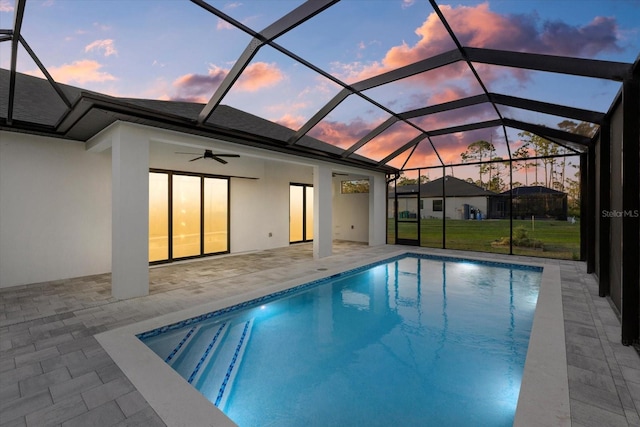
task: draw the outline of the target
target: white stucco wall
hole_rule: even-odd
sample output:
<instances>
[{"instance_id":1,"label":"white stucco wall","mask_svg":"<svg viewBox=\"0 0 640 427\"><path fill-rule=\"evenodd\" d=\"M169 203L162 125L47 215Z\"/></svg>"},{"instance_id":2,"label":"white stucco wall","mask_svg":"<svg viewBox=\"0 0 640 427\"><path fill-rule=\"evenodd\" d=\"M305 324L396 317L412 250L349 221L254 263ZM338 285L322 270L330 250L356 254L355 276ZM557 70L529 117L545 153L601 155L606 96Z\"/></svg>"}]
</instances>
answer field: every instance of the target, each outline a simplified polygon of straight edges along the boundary
<instances>
[{"instance_id":1,"label":"white stucco wall","mask_svg":"<svg viewBox=\"0 0 640 427\"><path fill-rule=\"evenodd\" d=\"M8 132L0 132L0 287L4 287L109 272L111 267L111 153L88 153L82 143Z\"/></svg>"},{"instance_id":2,"label":"white stucco wall","mask_svg":"<svg viewBox=\"0 0 640 427\"><path fill-rule=\"evenodd\" d=\"M361 242L369 242L369 193L357 194L341 194L341 183L342 179L334 179L333 204L333 239Z\"/></svg>"},{"instance_id":3,"label":"white stucco wall","mask_svg":"<svg viewBox=\"0 0 640 427\"><path fill-rule=\"evenodd\" d=\"M277 161L263 160L264 175L258 180L231 179L231 249L233 253L289 246L289 183L297 183L312 184L312 167Z\"/></svg>"}]
</instances>

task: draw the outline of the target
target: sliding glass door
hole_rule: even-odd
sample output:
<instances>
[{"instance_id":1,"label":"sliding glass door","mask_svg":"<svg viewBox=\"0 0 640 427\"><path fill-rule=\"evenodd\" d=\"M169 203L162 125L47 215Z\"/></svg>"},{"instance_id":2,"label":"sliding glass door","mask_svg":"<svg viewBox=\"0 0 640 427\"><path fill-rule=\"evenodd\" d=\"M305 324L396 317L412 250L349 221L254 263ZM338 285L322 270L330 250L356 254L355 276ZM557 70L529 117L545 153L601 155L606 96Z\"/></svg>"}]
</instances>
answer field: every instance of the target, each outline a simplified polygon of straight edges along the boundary
<instances>
[{"instance_id":1,"label":"sliding glass door","mask_svg":"<svg viewBox=\"0 0 640 427\"><path fill-rule=\"evenodd\" d=\"M304 242L313 240L313 187L306 184L290 184L290 243Z\"/></svg>"},{"instance_id":2,"label":"sliding glass door","mask_svg":"<svg viewBox=\"0 0 640 427\"><path fill-rule=\"evenodd\" d=\"M151 172L149 175L149 262L155 262L169 259L169 175L165 173L159 173Z\"/></svg>"},{"instance_id":3,"label":"sliding glass door","mask_svg":"<svg viewBox=\"0 0 640 427\"><path fill-rule=\"evenodd\" d=\"M190 258L219 253L229 252L229 178L223 177L180 173L169 171L151 171L149 185L149 263L168 262L178 259Z\"/></svg>"},{"instance_id":4,"label":"sliding glass door","mask_svg":"<svg viewBox=\"0 0 640 427\"><path fill-rule=\"evenodd\" d=\"M173 174L172 179L172 251L173 258L180 258L196 256L202 254L201 245L201 177L193 176L179 175Z\"/></svg>"}]
</instances>

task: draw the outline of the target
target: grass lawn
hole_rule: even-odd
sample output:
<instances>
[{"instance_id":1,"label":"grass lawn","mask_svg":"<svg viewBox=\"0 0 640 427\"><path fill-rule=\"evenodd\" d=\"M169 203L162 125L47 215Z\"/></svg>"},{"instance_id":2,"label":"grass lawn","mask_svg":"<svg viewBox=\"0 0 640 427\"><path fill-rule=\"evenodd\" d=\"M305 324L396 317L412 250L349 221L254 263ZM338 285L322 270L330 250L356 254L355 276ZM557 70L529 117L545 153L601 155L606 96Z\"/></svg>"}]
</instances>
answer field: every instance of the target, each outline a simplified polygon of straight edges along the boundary
<instances>
[{"instance_id":1,"label":"grass lawn","mask_svg":"<svg viewBox=\"0 0 640 427\"><path fill-rule=\"evenodd\" d=\"M538 220L533 223L529 220L513 220L513 228L523 227L527 230L528 238L542 241L543 249L536 249L513 246L513 254L565 259L579 259L580 251L580 227L579 222L572 224L568 221L546 220ZM500 238L509 238L509 220L448 220L446 222L446 248L509 254L509 244L501 246L495 244ZM442 220L436 219L420 220L421 240L421 246L442 248ZM389 243L394 241L393 228L393 219L388 223L391 228L389 235Z\"/></svg>"}]
</instances>

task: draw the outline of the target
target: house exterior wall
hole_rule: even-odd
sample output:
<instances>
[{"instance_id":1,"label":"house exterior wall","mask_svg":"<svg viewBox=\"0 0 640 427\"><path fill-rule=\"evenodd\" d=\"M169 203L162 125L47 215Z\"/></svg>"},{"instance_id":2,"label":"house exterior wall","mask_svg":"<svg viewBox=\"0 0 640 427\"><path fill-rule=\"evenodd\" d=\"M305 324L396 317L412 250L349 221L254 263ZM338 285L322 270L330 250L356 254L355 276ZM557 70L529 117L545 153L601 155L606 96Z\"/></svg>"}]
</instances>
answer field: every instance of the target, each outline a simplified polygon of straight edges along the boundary
<instances>
[{"instance_id":1,"label":"house exterior wall","mask_svg":"<svg viewBox=\"0 0 640 427\"><path fill-rule=\"evenodd\" d=\"M85 151L85 144L44 137L0 131L0 287L5 287L109 272L111 267L111 153L92 153Z\"/></svg>"},{"instance_id":2,"label":"house exterior wall","mask_svg":"<svg viewBox=\"0 0 640 427\"><path fill-rule=\"evenodd\" d=\"M464 219L464 205L466 204L470 205L470 208L480 209L483 219L488 212L487 197L481 196L478 197L447 197L445 211L447 219ZM421 209L421 218L425 219L434 218L442 219L442 212L436 211L433 210L433 200L442 200L441 196L434 198L421 198L423 209Z\"/></svg>"},{"instance_id":3,"label":"house exterior wall","mask_svg":"<svg viewBox=\"0 0 640 427\"><path fill-rule=\"evenodd\" d=\"M87 144L25 134L0 132L0 287L6 287L110 272L112 267L112 169L111 150L103 146L95 151L101 142ZM245 155L241 148L233 147L233 152L240 152L242 158L232 158L226 166L210 160L189 162L190 156L176 156L176 152L200 152L195 144L213 144L221 152L225 152L224 143L155 129L149 129L149 168L236 177L230 179L230 252L235 253L289 246L289 183L313 184L313 161L304 158L305 163L296 163L295 159L263 158L258 154ZM339 178L334 178L333 220L336 238L366 242L369 237L369 194L343 196L339 194ZM384 234L384 217L379 226Z\"/></svg>"},{"instance_id":4,"label":"house exterior wall","mask_svg":"<svg viewBox=\"0 0 640 427\"><path fill-rule=\"evenodd\" d=\"M334 178L333 185L333 239L361 242L368 242L369 238L369 193L341 194L341 179Z\"/></svg>"}]
</instances>

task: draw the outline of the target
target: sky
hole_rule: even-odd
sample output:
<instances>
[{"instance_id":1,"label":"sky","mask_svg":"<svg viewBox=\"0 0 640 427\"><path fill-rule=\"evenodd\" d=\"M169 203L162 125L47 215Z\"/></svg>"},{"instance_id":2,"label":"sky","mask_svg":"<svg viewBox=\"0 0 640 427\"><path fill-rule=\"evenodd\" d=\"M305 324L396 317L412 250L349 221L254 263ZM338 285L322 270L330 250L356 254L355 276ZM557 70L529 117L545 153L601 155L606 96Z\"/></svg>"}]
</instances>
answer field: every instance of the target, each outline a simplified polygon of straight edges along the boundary
<instances>
[{"instance_id":1,"label":"sky","mask_svg":"<svg viewBox=\"0 0 640 427\"><path fill-rule=\"evenodd\" d=\"M188 0L27 0L21 35L57 81L115 96L199 102L206 103L250 41L251 37ZM499 49L625 62L634 62L640 53L640 0L528 0L444 1L437 2L463 46ZM427 0L344 0L275 40L281 46L346 83L353 83L456 48ZM389 111L402 112L483 93L467 64L457 63L363 92L383 109L355 96L349 97L310 131L310 135L346 149L389 117ZM267 46L260 50L222 102L296 130L341 89L336 83ZM486 65L474 64L488 91L606 112L620 87L620 83ZM208 0L211 5L258 32L303 2L295 0ZM509 154L501 127L431 139L445 163L456 163L470 142L480 139L489 140L496 146L496 155L505 157ZM498 118L491 105L481 105L411 120L413 124L427 130ZM356 152L378 161L419 133L412 126L399 122ZM501 107L501 115L553 127L564 119ZM421 144L409 163L419 166L440 164L429 143ZM12 28L14 0L0 0L0 29ZM42 75L24 49L19 50L17 71L35 75ZM0 67L9 68L10 46L7 42L0 43ZM516 130L509 130L509 144L512 151L522 144ZM407 155L389 163L399 168Z\"/></svg>"}]
</instances>

